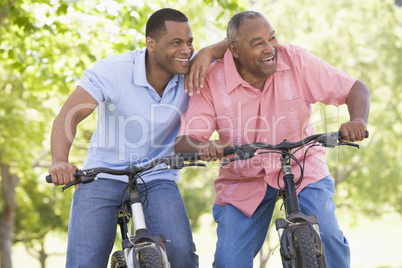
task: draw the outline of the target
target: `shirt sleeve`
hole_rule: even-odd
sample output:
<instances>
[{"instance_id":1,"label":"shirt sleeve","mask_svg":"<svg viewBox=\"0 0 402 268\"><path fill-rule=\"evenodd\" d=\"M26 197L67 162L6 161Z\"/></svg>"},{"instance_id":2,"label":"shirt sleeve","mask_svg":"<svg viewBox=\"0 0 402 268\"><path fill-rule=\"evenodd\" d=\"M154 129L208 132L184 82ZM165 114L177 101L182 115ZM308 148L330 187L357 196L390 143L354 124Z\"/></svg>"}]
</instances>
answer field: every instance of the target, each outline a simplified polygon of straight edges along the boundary
<instances>
[{"instance_id":1,"label":"shirt sleeve","mask_svg":"<svg viewBox=\"0 0 402 268\"><path fill-rule=\"evenodd\" d=\"M110 100L115 92L114 88L116 85L116 78L114 70L110 63L107 59L103 59L97 62L96 62L92 69L88 69L84 71L84 77L79 81L78 85L86 90L98 103Z\"/></svg>"},{"instance_id":2,"label":"shirt sleeve","mask_svg":"<svg viewBox=\"0 0 402 268\"><path fill-rule=\"evenodd\" d=\"M299 76L305 98L310 103L320 102L329 105L339 106L345 103L350 90L356 80L356 79L343 72L331 65L306 51L306 50L300 48L299 53L295 53L295 61L299 69Z\"/></svg>"},{"instance_id":3,"label":"shirt sleeve","mask_svg":"<svg viewBox=\"0 0 402 268\"><path fill-rule=\"evenodd\" d=\"M215 119L216 118L214 105L210 89L209 88L208 81L206 81L203 89L200 90L200 94L195 94L189 99L189 103L187 111L183 115L181 119L181 125L178 136L189 136L197 140L202 141L207 141L211 136L217 125Z\"/></svg>"}]
</instances>

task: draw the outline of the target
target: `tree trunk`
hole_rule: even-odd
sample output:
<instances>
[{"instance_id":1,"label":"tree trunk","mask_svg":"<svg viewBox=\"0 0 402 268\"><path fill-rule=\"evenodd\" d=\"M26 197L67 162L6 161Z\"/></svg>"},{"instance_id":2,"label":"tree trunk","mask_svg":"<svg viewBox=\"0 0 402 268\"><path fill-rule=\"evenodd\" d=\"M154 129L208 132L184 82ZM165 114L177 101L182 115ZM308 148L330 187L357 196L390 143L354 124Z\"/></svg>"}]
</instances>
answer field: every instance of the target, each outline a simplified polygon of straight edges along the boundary
<instances>
[{"instance_id":1,"label":"tree trunk","mask_svg":"<svg viewBox=\"0 0 402 268\"><path fill-rule=\"evenodd\" d=\"M4 23L5 19L7 18L9 14L8 13L8 9L15 4L16 0L11 0L13 1L8 1L5 3L3 3L1 8L0 9L0 28Z\"/></svg>"},{"instance_id":2,"label":"tree trunk","mask_svg":"<svg viewBox=\"0 0 402 268\"><path fill-rule=\"evenodd\" d=\"M1 173L1 196L4 201L4 208L0 215L0 267L5 268L12 268L11 254L12 242L12 237L17 206L15 198L15 189L19 182L19 178L15 175L11 175L9 169L9 165L1 163L0 165Z\"/></svg>"},{"instance_id":3,"label":"tree trunk","mask_svg":"<svg viewBox=\"0 0 402 268\"><path fill-rule=\"evenodd\" d=\"M41 265L41 268L46 268L46 259L48 258L48 254L46 253L44 243L44 238L41 242L40 256L39 260Z\"/></svg>"}]
</instances>

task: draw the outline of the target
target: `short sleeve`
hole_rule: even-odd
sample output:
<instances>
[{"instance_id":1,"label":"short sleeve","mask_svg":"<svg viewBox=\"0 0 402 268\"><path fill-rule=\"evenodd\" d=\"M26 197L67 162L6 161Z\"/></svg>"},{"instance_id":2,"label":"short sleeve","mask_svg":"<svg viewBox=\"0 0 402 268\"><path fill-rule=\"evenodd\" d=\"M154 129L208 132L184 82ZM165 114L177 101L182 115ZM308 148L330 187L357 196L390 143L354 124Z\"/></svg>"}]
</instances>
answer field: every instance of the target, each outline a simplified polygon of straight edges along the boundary
<instances>
[{"instance_id":1,"label":"short sleeve","mask_svg":"<svg viewBox=\"0 0 402 268\"><path fill-rule=\"evenodd\" d=\"M306 51L300 47L295 55L295 62L305 98L310 103L320 102L329 105L333 105L337 106L345 103L350 90L355 82L356 79Z\"/></svg>"},{"instance_id":2,"label":"short sleeve","mask_svg":"<svg viewBox=\"0 0 402 268\"><path fill-rule=\"evenodd\" d=\"M115 71L111 63L107 59L103 59L97 62L96 62L92 69L88 69L84 71L84 77L79 81L78 85L86 90L98 103L110 100L114 94L114 87L116 84L116 78Z\"/></svg>"}]
</instances>

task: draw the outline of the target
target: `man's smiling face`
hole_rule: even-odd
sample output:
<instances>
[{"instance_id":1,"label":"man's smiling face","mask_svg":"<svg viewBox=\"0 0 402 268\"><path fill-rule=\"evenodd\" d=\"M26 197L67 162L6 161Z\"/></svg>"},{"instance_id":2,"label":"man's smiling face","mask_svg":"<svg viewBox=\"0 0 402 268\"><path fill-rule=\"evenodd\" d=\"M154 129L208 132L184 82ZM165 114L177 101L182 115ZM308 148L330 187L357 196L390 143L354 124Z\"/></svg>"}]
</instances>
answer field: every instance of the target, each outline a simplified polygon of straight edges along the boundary
<instances>
[{"instance_id":1,"label":"man's smiling face","mask_svg":"<svg viewBox=\"0 0 402 268\"><path fill-rule=\"evenodd\" d=\"M189 69L189 64L191 57L194 52L192 32L190 26L188 22L180 22L166 21L165 24L166 29L166 33L161 34L159 38L157 38L156 42L155 53L155 58L157 62L159 68L163 69L167 72L171 74L186 74Z\"/></svg>"},{"instance_id":2,"label":"man's smiling face","mask_svg":"<svg viewBox=\"0 0 402 268\"><path fill-rule=\"evenodd\" d=\"M275 73L277 68L277 63L279 44L276 38L274 29L265 18L258 17L251 19L239 27L237 36L236 37L235 49L233 55L236 59L240 68L239 72L243 72L255 77L264 78Z\"/></svg>"}]
</instances>

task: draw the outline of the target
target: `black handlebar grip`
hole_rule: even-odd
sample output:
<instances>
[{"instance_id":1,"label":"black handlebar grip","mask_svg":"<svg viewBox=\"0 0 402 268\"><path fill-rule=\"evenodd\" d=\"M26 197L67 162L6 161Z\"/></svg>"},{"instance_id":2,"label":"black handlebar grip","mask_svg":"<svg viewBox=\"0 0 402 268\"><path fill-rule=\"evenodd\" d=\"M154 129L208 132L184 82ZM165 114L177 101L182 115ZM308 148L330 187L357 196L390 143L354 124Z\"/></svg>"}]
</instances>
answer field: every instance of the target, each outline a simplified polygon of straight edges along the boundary
<instances>
[{"instance_id":1,"label":"black handlebar grip","mask_svg":"<svg viewBox=\"0 0 402 268\"><path fill-rule=\"evenodd\" d=\"M195 161L200 160L199 157L198 152L191 152L187 153L182 153L181 155L185 161Z\"/></svg>"},{"instance_id":2,"label":"black handlebar grip","mask_svg":"<svg viewBox=\"0 0 402 268\"><path fill-rule=\"evenodd\" d=\"M369 136L369 132L367 129L365 132L365 138L368 138ZM343 138L340 131L338 131L338 138L341 139Z\"/></svg>"},{"instance_id":3,"label":"black handlebar grip","mask_svg":"<svg viewBox=\"0 0 402 268\"><path fill-rule=\"evenodd\" d=\"M46 182L48 183L52 183L52 179L51 175L47 175L46 178Z\"/></svg>"},{"instance_id":4,"label":"black handlebar grip","mask_svg":"<svg viewBox=\"0 0 402 268\"><path fill-rule=\"evenodd\" d=\"M236 150L236 147L232 146L228 146L223 148L224 150L224 156L231 155L229 154L234 154Z\"/></svg>"}]
</instances>

